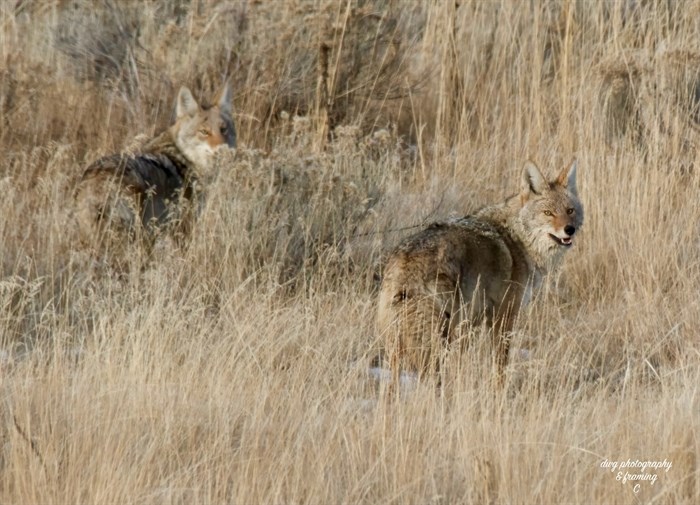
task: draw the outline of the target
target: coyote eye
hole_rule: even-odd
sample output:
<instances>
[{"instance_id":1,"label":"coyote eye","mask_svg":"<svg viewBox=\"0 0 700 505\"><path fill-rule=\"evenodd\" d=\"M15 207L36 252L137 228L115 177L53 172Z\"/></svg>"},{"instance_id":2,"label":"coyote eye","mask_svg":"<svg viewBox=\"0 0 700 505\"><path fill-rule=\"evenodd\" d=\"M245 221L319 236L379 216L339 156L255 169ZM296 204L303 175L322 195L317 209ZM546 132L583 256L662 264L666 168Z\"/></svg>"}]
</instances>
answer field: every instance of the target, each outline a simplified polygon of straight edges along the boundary
<instances>
[{"instance_id":1,"label":"coyote eye","mask_svg":"<svg viewBox=\"0 0 700 505\"><path fill-rule=\"evenodd\" d=\"M553 215L553 213L551 211L547 210L545 210L544 213L547 216L552 217Z\"/></svg>"},{"instance_id":2,"label":"coyote eye","mask_svg":"<svg viewBox=\"0 0 700 505\"><path fill-rule=\"evenodd\" d=\"M566 211L568 215L570 215L574 213L574 209L572 208L568 208Z\"/></svg>"},{"instance_id":3,"label":"coyote eye","mask_svg":"<svg viewBox=\"0 0 700 505\"><path fill-rule=\"evenodd\" d=\"M199 131L200 134L206 137L210 135L210 131L209 130L205 128L201 128Z\"/></svg>"}]
</instances>

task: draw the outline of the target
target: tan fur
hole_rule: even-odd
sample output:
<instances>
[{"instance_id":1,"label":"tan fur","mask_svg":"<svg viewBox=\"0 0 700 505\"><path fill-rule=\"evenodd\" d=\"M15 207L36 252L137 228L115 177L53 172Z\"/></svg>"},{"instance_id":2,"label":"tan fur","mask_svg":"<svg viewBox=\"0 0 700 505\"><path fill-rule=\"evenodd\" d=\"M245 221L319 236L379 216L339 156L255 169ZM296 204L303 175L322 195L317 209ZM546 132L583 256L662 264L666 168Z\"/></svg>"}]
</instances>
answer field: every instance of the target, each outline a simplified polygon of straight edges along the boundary
<instances>
[{"instance_id":1,"label":"tan fur","mask_svg":"<svg viewBox=\"0 0 700 505\"><path fill-rule=\"evenodd\" d=\"M236 139L231 113L230 92L227 84L219 96L217 104L211 107L200 107L187 87L181 87L176 104L176 120L172 126L149 141L139 153L107 156L92 163L84 172L76 192L76 214L82 241L101 253L108 251L112 255L120 255L135 236L152 238L154 230L160 226L176 222L182 225L188 222L186 209L193 207L179 204L193 200L195 183L199 175L211 168L216 150L221 147L234 147Z\"/></svg>"},{"instance_id":2,"label":"tan fur","mask_svg":"<svg viewBox=\"0 0 700 505\"><path fill-rule=\"evenodd\" d=\"M559 264L565 250L571 246L571 237L583 223L583 209L576 192L576 162L564 168L554 181L547 182L534 164L528 161L523 169L520 193L507 199L504 203L483 208L472 216L436 223L408 238L391 253L386 264L379 299L378 328L384 340L388 365L397 374L402 370L413 371L423 375L437 371L443 351L458 337L460 325L485 323L493 329L495 355L500 378L507 363L509 348L508 333L520 308L526 304L544 276Z\"/></svg>"}]
</instances>

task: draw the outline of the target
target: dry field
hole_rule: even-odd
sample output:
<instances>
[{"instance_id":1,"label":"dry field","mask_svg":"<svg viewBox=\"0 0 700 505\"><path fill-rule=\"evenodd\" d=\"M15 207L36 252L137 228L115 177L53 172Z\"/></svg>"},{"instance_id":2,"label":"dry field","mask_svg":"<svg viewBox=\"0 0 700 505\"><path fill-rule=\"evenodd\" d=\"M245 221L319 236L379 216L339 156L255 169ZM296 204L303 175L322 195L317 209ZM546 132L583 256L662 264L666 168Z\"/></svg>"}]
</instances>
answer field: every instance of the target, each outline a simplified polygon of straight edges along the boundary
<instances>
[{"instance_id":1,"label":"dry field","mask_svg":"<svg viewBox=\"0 0 700 505\"><path fill-rule=\"evenodd\" d=\"M335 503L700 504L700 53L700 1L479 1L343 0L232 1L0 0L0 503L13 504L256 504ZM522 163L529 157L551 173L575 157L579 159L579 190L587 213L584 228L563 266L518 321L506 392L496 390L487 348L477 331L469 354L452 357L441 388L429 383L413 384L397 399L368 376L368 362L380 343L373 326L383 256L400 238L430 220L468 213L517 191ZM230 75L240 145L234 156L221 156L190 244L181 248L164 236L148 262L134 245L131 269L121 275L95 262L75 243L71 196L84 166L99 156L132 147L168 124L178 87L186 83L198 98L209 96ZM626 466L628 462L667 462L666 468Z\"/></svg>"}]
</instances>

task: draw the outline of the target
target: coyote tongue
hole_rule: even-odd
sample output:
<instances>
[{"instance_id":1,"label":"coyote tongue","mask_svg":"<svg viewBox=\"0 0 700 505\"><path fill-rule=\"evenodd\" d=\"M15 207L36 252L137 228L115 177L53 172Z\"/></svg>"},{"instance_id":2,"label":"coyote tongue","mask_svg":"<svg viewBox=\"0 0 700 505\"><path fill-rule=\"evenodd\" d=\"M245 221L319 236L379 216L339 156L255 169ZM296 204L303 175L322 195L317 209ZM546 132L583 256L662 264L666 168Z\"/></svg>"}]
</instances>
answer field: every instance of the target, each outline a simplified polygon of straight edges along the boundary
<instances>
[{"instance_id":1,"label":"coyote tongue","mask_svg":"<svg viewBox=\"0 0 700 505\"><path fill-rule=\"evenodd\" d=\"M572 245L572 238L570 237L561 238L556 236L556 235L549 233L550 237L557 243L560 245L568 247Z\"/></svg>"}]
</instances>

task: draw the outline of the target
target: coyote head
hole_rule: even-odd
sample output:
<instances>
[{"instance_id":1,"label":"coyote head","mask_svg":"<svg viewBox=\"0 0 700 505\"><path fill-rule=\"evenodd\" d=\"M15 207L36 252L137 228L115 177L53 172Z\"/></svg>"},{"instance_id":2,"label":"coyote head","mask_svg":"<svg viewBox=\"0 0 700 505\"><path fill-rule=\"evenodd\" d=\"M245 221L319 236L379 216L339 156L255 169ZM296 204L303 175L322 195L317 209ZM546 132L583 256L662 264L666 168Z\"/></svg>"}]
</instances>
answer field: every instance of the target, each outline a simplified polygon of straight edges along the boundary
<instances>
[{"instance_id":1,"label":"coyote head","mask_svg":"<svg viewBox=\"0 0 700 505\"><path fill-rule=\"evenodd\" d=\"M519 197L521 205L519 216L525 232L525 239L543 253L549 255L566 249L572 246L574 236L583 223L583 208L577 194L576 183L576 159L569 166L564 168L553 181L547 181L534 163L528 161L523 168L521 189Z\"/></svg>"},{"instance_id":2,"label":"coyote head","mask_svg":"<svg viewBox=\"0 0 700 505\"><path fill-rule=\"evenodd\" d=\"M217 104L210 107L202 107L197 102L188 88L183 86L179 92L176 105L176 120L171 129L176 145L189 160L200 168L208 168L213 159L216 149L223 146L235 147L236 141L236 134L231 112L231 97L230 88L226 83L218 98Z\"/></svg>"}]
</instances>

